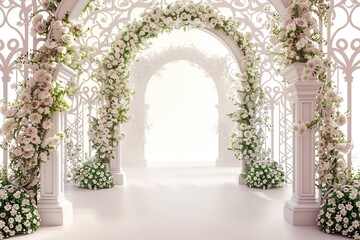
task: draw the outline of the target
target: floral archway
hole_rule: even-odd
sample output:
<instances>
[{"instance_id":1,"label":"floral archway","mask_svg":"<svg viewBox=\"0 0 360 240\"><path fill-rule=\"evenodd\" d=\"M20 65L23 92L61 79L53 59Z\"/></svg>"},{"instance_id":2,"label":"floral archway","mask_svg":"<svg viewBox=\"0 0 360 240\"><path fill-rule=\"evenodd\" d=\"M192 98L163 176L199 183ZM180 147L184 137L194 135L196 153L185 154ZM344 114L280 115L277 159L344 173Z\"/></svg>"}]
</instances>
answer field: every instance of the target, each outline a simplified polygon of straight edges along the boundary
<instances>
[{"instance_id":1,"label":"floral archway","mask_svg":"<svg viewBox=\"0 0 360 240\"><path fill-rule=\"evenodd\" d=\"M219 36L226 37L235 43L242 60L238 63L242 72L236 80L237 92L234 100L237 110L229 115L238 127L234 134L231 149L235 151L238 158L244 160L244 171L248 171L253 161L265 158L267 153L263 148L264 134L263 129L264 121L261 115L264 94L260 86L259 70L257 64L259 60L257 56L256 49L252 46L250 34L244 35L237 30L240 23L231 18L227 19L221 15L208 5L203 3L194 4L190 2L186 4L176 3L165 6L157 6L142 15L141 20L131 22L124 27L111 45L110 53L104 57L98 71L94 76L102 85L98 98L104 105L98 109L98 116L93 118L90 133L93 148L96 150L95 159L108 164L116 158L114 149L122 138L122 134L119 130L120 124L129 120L127 114L133 91L129 86L130 66L136 55L145 45L148 40L156 37L163 32L169 32L175 29L184 27L199 28L204 28Z\"/></svg>"},{"instance_id":2,"label":"floral archway","mask_svg":"<svg viewBox=\"0 0 360 240\"><path fill-rule=\"evenodd\" d=\"M129 74L129 64L133 61L136 54L148 39L156 37L159 33L182 27L194 27L208 29L218 35L224 36L236 45L244 60L239 63L242 72L236 81L238 85L237 94L234 100L238 110L230 116L236 122L238 127L233 138L232 148L241 159L245 160L245 171L255 158L266 156L266 152L261 148L263 137L262 132L263 120L259 115L263 101L263 93L259 85L259 72L256 65L259 60L248 36L243 36L237 29L237 21L223 18L205 4L190 4L172 4L164 8L156 7L142 16L142 20L129 23L112 44L112 50L103 60L100 71L96 75L97 80L103 84L98 98L103 105L93 123L91 136L97 160L107 163L115 158L114 150L121 139L120 124L128 120L127 112L132 91L128 84ZM65 87L55 81L58 68L57 62L62 62L73 68L78 68L78 62L72 60L69 55L80 61L84 56L78 52L84 49L76 45L69 46L73 39L80 35L81 26L68 20L68 14L63 21L57 19L54 14L59 1L54 2L44 1L44 6L51 14L45 21L40 15L33 18L35 32L46 37L45 45L32 55L22 59L25 63L30 58L34 68L34 78L28 80L19 87L18 98L7 110L4 127L6 146L10 146L11 163L15 170L14 181L18 187L25 187L34 198L39 188L39 177L40 163L48 160L50 151L55 150L60 138L47 137L49 130L54 128L51 121L55 114L62 111L67 105L65 99L69 94L72 83ZM306 82L310 76L315 77L323 83L316 107L316 119L305 123L297 115L300 124L295 127L302 133L316 126L325 140L317 144L325 151L320 153L320 169L319 173L332 181L325 182L327 194L339 193L338 188L347 191L343 184L348 180L340 152L345 152L352 146L343 139L343 135L338 126L347 118L337 110L340 98L333 90L332 81L327 81L326 70L328 63L322 64L322 53L316 49L315 54L307 54L305 58L291 56L285 52L283 57L287 58L286 65L298 62L306 63L303 79L295 79L294 87L312 86L316 96L320 83ZM278 33L283 33L280 41L286 50L294 50L295 54L305 48L303 34L311 33L305 21L299 21L299 11L310 17L310 8L316 6L305 0L295 1L290 4L289 28L282 27ZM309 187L312 199L314 196L314 182L299 178L301 186L305 181ZM305 168L313 170L315 164L309 164L299 169L300 175ZM317 202L313 201L312 213L318 214ZM292 44L294 34L300 34L296 40L298 44ZM308 194L300 191L300 187L296 187L297 194ZM314 42L321 43L319 38L309 39ZM300 135L295 137L298 141L304 143ZM310 162L315 159L314 153L310 154ZM296 214L296 206L291 211ZM305 197L303 202L309 205ZM309 112L315 110L309 107ZM59 205L56 198L54 203ZM327 168L321 169L323 164ZM314 140L313 136L309 139Z\"/></svg>"}]
</instances>

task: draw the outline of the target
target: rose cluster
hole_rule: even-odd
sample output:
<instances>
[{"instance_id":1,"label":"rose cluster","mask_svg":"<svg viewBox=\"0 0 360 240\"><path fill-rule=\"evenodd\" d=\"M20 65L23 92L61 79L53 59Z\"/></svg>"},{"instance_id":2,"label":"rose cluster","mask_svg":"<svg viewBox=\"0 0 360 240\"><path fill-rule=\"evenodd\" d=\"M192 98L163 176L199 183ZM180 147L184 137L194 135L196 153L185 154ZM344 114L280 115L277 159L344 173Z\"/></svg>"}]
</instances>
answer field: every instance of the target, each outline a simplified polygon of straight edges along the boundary
<instances>
[{"instance_id":1,"label":"rose cluster","mask_svg":"<svg viewBox=\"0 0 360 240\"><path fill-rule=\"evenodd\" d=\"M305 63L309 60L316 59L322 61L322 59L316 57L322 57L322 52L316 46L321 36L316 19L312 15L314 4L312 1L306 0L293 0L288 6L286 16L282 23L279 22L279 18L275 17L275 21L272 22L270 27L275 38L272 39L275 44L280 43L282 47L281 50L276 52L281 65L288 66L295 62L300 62ZM313 68L318 67L322 67L320 63L316 61L311 65Z\"/></svg>"},{"instance_id":2,"label":"rose cluster","mask_svg":"<svg viewBox=\"0 0 360 240\"><path fill-rule=\"evenodd\" d=\"M1 113L6 116L0 132L4 137L4 144L9 152L11 160L11 165L17 184L26 186L32 188L38 185L39 179L32 176L32 171L40 166L40 162L45 162L48 158L49 152L55 150L60 142L59 136L46 137L46 133L54 127L52 120L52 114L61 107L61 102L55 102L56 97L61 101L61 95L55 96L53 93L55 86L51 72L44 69L39 69L34 72L33 76L22 83L17 92L17 99L12 105L1 107ZM34 192L28 193L34 198Z\"/></svg>"}]
</instances>

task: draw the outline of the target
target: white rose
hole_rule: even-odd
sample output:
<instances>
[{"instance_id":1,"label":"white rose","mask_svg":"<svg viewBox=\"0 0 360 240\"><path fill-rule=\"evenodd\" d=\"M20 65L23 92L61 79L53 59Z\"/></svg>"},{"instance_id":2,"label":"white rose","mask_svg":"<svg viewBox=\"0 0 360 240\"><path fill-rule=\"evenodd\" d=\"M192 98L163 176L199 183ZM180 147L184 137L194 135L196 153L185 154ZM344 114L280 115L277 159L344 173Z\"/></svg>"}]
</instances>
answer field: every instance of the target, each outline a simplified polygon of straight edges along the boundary
<instances>
[{"instance_id":1,"label":"white rose","mask_svg":"<svg viewBox=\"0 0 360 240\"><path fill-rule=\"evenodd\" d=\"M69 28L67 27L61 27L60 26L59 31L64 34L68 34L69 32Z\"/></svg>"},{"instance_id":2,"label":"white rose","mask_svg":"<svg viewBox=\"0 0 360 240\"><path fill-rule=\"evenodd\" d=\"M12 131L13 131L16 126L16 123L14 118L6 118L4 122L2 128L2 134L4 135Z\"/></svg>"},{"instance_id":3,"label":"white rose","mask_svg":"<svg viewBox=\"0 0 360 240\"><path fill-rule=\"evenodd\" d=\"M64 34L61 38L61 40L65 42L65 43L69 43L68 44L72 42L73 40L72 36L68 34Z\"/></svg>"},{"instance_id":4,"label":"white rose","mask_svg":"<svg viewBox=\"0 0 360 240\"><path fill-rule=\"evenodd\" d=\"M66 47L58 47L57 50L59 53L66 54L67 51Z\"/></svg>"}]
</instances>

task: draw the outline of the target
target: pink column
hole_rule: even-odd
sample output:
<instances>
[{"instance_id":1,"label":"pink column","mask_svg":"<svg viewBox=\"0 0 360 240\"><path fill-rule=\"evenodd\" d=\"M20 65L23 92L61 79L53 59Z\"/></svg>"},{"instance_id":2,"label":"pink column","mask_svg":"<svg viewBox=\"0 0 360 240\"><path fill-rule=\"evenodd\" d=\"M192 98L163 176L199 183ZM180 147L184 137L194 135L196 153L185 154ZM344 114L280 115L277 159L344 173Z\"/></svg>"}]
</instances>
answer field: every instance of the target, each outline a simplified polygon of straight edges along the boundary
<instances>
[{"instance_id":1,"label":"pink column","mask_svg":"<svg viewBox=\"0 0 360 240\"><path fill-rule=\"evenodd\" d=\"M293 141L294 154L293 159L293 193L291 199L286 202L284 208L284 218L292 224L295 225L316 225L316 217L319 211L319 206L315 194L315 130L311 129L306 131L302 136L294 132ZM307 81L302 81L301 76L304 68L304 64L296 63L286 69L281 73L285 80L289 83L289 87L287 89L292 103L293 115L293 122L298 123L299 121L306 122L314 119L315 115L315 100L321 84L314 79Z\"/></svg>"},{"instance_id":2,"label":"pink column","mask_svg":"<svg viewBox=\"0 0 360 240\"><path fill-rule=\"evenodd\" d=\"M66 160L62 158L63 155L61 151L62 147L59 146L58 150L51 153L50 158L47 162L41 164L41 169L40 173L41 177L41 197L38 205L38 209L41 219L41 225L46 226L60 226L72 221L73 215L73 211L72 204L64 197L64 166L63 161ZM57 66L58 71L56 81L63 85L67 81L76 74L73 70L59 63ZM49 136L53 136L63 130L60 113L53 117L54 128L49 132Z\"/></svg>"}]
</instances>

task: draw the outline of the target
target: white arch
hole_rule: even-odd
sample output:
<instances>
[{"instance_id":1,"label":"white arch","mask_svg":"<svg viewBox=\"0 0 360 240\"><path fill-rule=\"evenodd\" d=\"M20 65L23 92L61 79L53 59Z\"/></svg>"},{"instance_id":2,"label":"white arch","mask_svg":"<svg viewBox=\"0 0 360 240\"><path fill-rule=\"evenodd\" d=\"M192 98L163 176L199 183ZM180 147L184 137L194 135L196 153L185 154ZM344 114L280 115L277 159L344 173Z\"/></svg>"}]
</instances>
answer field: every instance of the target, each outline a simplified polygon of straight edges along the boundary
<instances>
[{"instance_id":1,"label":"white arch","mask_svg":"<svg viewBox=\"0 0 360 240\"><path fill-rule=\"evenodd\" d=\"M190 48L180 47L167 49L162 53L140 60L141 68L136 65L132 67L132 75L136 93L133 100L134 107L129 107L133 110L134 119L123 127L125 131L130 130L136 134L128 135L126 140L123 144L124 148L123 162L125 166L146 166L147 164L144 154L146 117L145 114L145 105L144 98L147 86L152 75L165 64L180 60L187 60L200 66L212 79L215 85L218 99L217 109L218 113L218 144L219 152L215 164L218 166L230 166L237 167L239 163L234 157L232 153L225 149L229 146L231 141L230 137L232 129L232 123L230 119L220 119L225 115L233 111L233 105L230 101L227 96L228 91L230 90L226 83L226 72L219 72L219 63L222 65L220 69L227 69L227 63L226 57L214 60L208 58L204 52ZM145 74L140 70L144 70L142 66L151 66L151 71L146 70ZM135 147L136 151L126 152L127 146ZM137 79L142 79L141 84L138 84Z\"/></svg>"}]
</instances>

